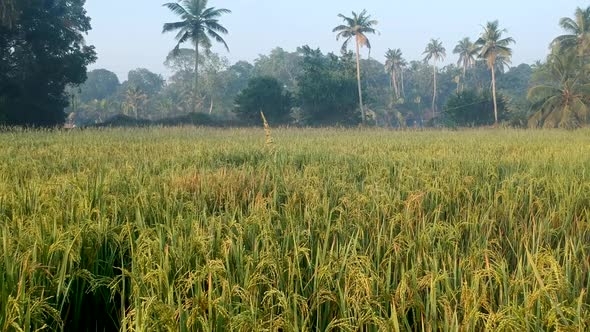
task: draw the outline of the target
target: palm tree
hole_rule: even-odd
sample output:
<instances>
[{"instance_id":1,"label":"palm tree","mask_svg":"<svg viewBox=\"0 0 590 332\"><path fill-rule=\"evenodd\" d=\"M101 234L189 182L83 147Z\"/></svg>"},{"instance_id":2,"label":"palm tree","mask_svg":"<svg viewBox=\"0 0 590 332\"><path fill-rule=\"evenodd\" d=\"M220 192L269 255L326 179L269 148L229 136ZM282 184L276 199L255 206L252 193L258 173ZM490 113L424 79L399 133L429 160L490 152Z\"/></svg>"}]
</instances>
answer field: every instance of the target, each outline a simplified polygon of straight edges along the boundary
<instances>
[{"instance_id":1,"label":"palm tree","mask_svg":"<svg viewBox=\"0 0 590 332\"><path fill-rule=\"evenodd\" d=\"M370 51L371 45L367 35L377 33L374 26L378 24L377 20L372 20L370 15L368 15L366 10L364 10L359 14L352 12L352 17L347 17L341 14L337 15L344 20L345 24L337 26L333 30L333 32L337 32L337 40L344 39L342 51L345 52L349 43L354 37L356 45L356 56L357 76L359 99L360 108L362 116L362 121L365 125L366 118L363 104L361 80L360 69L360 48L365 45Z\"/></svg>"},{"instance_id":2,"label":"palm tree","mask_svg":"<svg viewBox=\"0 0 590 332\"><path fill-rule=\"evenodd\" d=\"M387 73L389 73L391 77L391 83L393 88L395 92L396 98L399 99L400 97L400 88L397 79L398 71L401 71L401 67L403 59L402 53L400 49L394 49L396 50L389 49L386 53L386 61L385 65Z\"/></svg>"},{"instance_id":3,"label":"palm tree","mask_svg":"<svg viewBox=\"0 0 590 332\"><path fill-rule=\"evenodd\" d=\"M224 14L232 13L229 9L208 7L208 0L183 0L178 3L167 3L163 5L180 17L181 21L163 24L163 33L179 31L176 36L177 42L174 52L179 52L181 44L188 42L193 42L196 53L195 59L194 106L196 112L197 105L199 54L199 47L201 46L207 50L212 46L211 38L220 43L229 51L229 47L221 35L227 34L228 30L219 23L219 18Z\"/></svg>"},{"instance_id":4,"label":"palm tree","mask_svg":"<svg viewBox=\"0 0 590 332\"><path fill-rule=\"evenodd\" d=\"M574 19L566 17L560 20L560 26L569 34L562 35L554 39L551 46L560 52L576 51L578 55L587 55L590 50L590 7L586 8L587 9L577 8Z\"/></svg>"},{"instance_id":5,"label":"palm tree","mask_svg":"<svg viewBox=\"0 0 590 332\"><path fill-rule=\"evenodd\" d=\"M590 118L590 101L587 96L590 95L590 84L585 82L586 71L580 70L581 64L581 60L574 52L570 52L563 54L554 54L550 56L546 65L546 77L544 77L545 84L535 86L530 89L528 95L528 99L534 104L533 109L538 110L529 120L529 125L534 126L571 128L577 127L582 123L587 123Z\"/></svg>"},{"instance_id":6,"label":"palm tree","mask_svg":"<svg viewBox=\"0 0 590 332\"><path fill-rule=\"evenodd\" d=\"M436 109L437 87L437 61L443 61L446 56L446 50L438 39L431 39L430 43L427 46L423 54L427 56L423 59L428 62L428 61L433 60L433 96L432 105L433 117L436 116Z\"/></svg>"},{"instance_id":7,"label":"palm tree","mask_svg":"<svg viewBox=\"0 0 590 332\"><path fill-rule=\"evenodd\" d=\"M492 22L488 22L476 44L480 50L480 57L486 60L488 67L491 71L492 77L492 91L494 108L495 126L498 126L498 114L496 88L496 63L498 60L507 63L512 55L512 50L508 46L516 41L511 37L503 38L503 34L507 31L499 28L499 23L497 20Z\"/></svg>"},{"instance_id":8,"label":"palm tree","mask_svg":"<svg viewBox=\"0 0 590 332\"><path fill-rule=\"evenodd\" d=\"M135 87L130 87L126 92L124 101L122 106L124 111L125 115L128 115L131 111L136 119L140 118L139 117L139 110L143 108L148 100L148 96L143 93L139 88Z\"/></svg>"},{"instance_id":9,"label":"palm tree","mask_svg":"<svg viewBox=\"0 0 590 332\"><path fill-rule=\"evenodd\" d=\"M463 79L462 88L463 91L465 87L466 75L466 70L474 66L479 52L477 45L470 40L471 39L467 37L458 42L452 53L460 55L457 64L459 66L463 68L463 74L462 81Z\"/></svg>"},{"instance_id":10,"label":"palm tree","mask_svg":"<svg viewBox=\"0 0 590 332\"><path fill-rule=\"evenodd\" d=\"M405 90L405 71L407 68L408 64L406 60L402 58L399 64L400 70L401 91L401 94L404 99L406 97Z\"/></svg>"}]
</instances>

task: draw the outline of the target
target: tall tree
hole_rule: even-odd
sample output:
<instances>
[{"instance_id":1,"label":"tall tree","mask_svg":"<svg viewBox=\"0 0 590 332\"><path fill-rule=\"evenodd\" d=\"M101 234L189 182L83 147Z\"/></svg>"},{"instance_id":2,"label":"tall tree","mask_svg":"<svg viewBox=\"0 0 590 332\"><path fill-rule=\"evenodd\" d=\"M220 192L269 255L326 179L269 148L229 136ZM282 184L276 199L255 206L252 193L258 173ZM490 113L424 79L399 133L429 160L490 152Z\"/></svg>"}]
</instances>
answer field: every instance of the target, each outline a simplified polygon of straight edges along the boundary
<instances>
[{"instance_id":1,"label":"tall tree","mask_svg":"<svg viewBox=\"0 0 590 332\"><path fill-rule=\"evenodd\" d=\"M256 76L274 77L283 84L286 85L289 90L294 90L297 84L296 79L301 72L301 67L302 57L296 52L288 52L278 46L277 48L272 49L269 55L260 55L254 62L254 72Z\"/></svg>"},{"instance_id":2,"label":"tall tree","mask_svg":"<svg viewBox=\"0 0 590 332\"><path fill-rule=\"evenodd\" d=\"M470 40L471 39L467 37L458 42L452 53L459 55L457 65L461 67L463 71L461 88L463 91L465 87L466 75L467 70L475 65L476 59L479 53L478 46Z\"/></svg>"},{"instance_id":3,"label":"tall tree","mask_svg":"<svg viewBox=\"0 0 590 332\"><path fill-rule=\"evenodd\" d=\"M547 64L541 69L542 73L540 79L542 83L531 88L528 93L528 98L533 104L533 108L536 112L529 120L529 125L534 127L541 126L549 128L559 127L564 128L575 128L590 121L590 101L588 97L590 93L590 86L585 79L588 72L581 69L581 59L572 52L563 54L559 53L550 55Z\"/></svg>"},{"instance_id":4,"label":"tall tree","mask_svg":"<svg viewBox=\"0 0 590 332\"><path fill-rule=\"evenodd\" d=\"M199 77L198 73L199 61L199 46L209 50L212 45L211 39L221 43L229 52L229 48L222 36L228 33L228 30L219 23L219 19L222 15L231 13L230 9L208 7L208 0L183 0L178 3L167 3L163 5L181 18L181 21L163 24L163 33L179 31L176 36L177 44L174 50L178 52L182 43L191 42L194 44L196 54L195 59L194 108L197 112L198 98L198 91Z\"/></svg>"},{"instance_id":5,"label":"tall tree","mask_svg":"<svg viewBox=\"0 0 590 332\"><path fill-rule=\"evenodd\" d=\"M94 100L101 100L110 98L116 93L120 86L119 80L116 74L105 69L98 69L88 72L86 82L80 86L79 93L79 98L82 103L87 103Z\"/></svg>"},{"instance_id":6,"label":"tall tree","mask_svg":"<svg viewBox=\"0 0 590 332\"><path fill-rule=\"evenodd\" d=\"M567 33L556 38L552 43L552 47L556 48L559 52L576 51L578 55L587 55L590 51L590 5L587 9L577 8L575 14L574 18L565 17L560 20L560 25Z\"/></svg>"},{"instance_id":7,"label":"tall tree","mask_svg":"<svg viewBox=\"0 0 590 332\"><path fill-rule=\"evenodd\" d=\"M437 116L436 115L436 110L437 88L437 61L443 61L446 56L446 50L443 46L442 42L437 39L431 39L430 43L427 46L423 53L425 56L424 60L427 61L433 60L433 92L432 107L433 117Z\"/></svg>"},{"instance_id":8,"label":"tall tree","mask_svg":"<svg viewBox=\"0 0 590 332\"><path fill-rule=\"evenodd\" d=\"M399 70L400 74L401 90L401 94L403 98L406 98L405 89L405 72L407 68L408 64L408 62L403 58L402 58L399 64L400 69Z\"/></svg>"},{"instance_id":9,"label":"tall tree","mask_svg":"<svg viewBox=\"0 0 590 332\"><path fill-rule=\"evenodd\" d=\"M378 22L370 17L365 9L359 14L352 12L352 17L348 17L341 14L337 15L344 20L345 24L335 27L332 31L337 33L337 40L344 39L342 51L345 52L350 41L354 38L356 46L357 81L359 98L359 101L363 125L366 121L366 117L363 102L360 66L360 48L365 45L370 51L371 45L367 35L370 34L374 34L377 32L374 27Z\"/></svg>"},{"instance_id":10,"label":"tall tree","mask_svg":"<svg viewBox=\"0 0 590 332\"><path fill-rule=\"evenodd\" d=\"M123 108L127 116L129 112L132 112L135 118L139 120L139 110L144 107L148 99L148 96L144 94L140 88L135 86L131 86L131 87L127 89L125 95L125 99L123 103Z\"/></svg>"},{"instance_id":11,"label":"tall tree","mask_svg":"<svg viewBox=\"0 0 590 332\"><path fill-rule=\"evenodd\" d=\"M134 87L138 89L143 93L149 96L154 96L160 92L164 86L165 82L164 78L159 74L154 73L147 69L143 68L139 68L134 70L129 71L128 76L128 80L122 84L124 88Z\"/></svg>"},{"instance_id":12,"label":"tall tree","mask_svg":"<svg viewBox=\"0 0 590 332\"><path fill-rule=\"evenodd\" d=\"M480 57L486 60L488 67L491 71L492 77L492 93L494 105L494 110L495 126L498 126L498 113L496 87L496 63L499 59L505 62L509 62L512 55L512 51L509 45L515 43L514 39L510 37L504 38L505 29L500 29L498 20L492 22L488 22L476 43L480 49Z\"/></svg>"},{"instance_id":13,"label":"tall tree","mask_svg":"<svg viewBox=\"0 0 590 332\"><path fill-rule=\"evenodd\" d=\"M4 6L10 6L9 24L0 24L0 119L8 125L51 126L62 124L66 116L64 110L70 100L65 87L81 84L86 80L87 65L96 59L94 48L85 44L84 35L91 29L90 20L84 8L85 0L44 1L40 0L22 0L6 2L2 0L0 4Z\"/></svg>"},{"instance_id":14,"label":"tall tree","mask_svg":"<svg viewBox=\"0 0 590 332\"><path fill-rule=\"evenodd\" d=\"M396 50L389 49L386 53L386 59L385 66L386 70L391 77L391 84L395 92L396 98L398 99L401 97L399 84L397 78L398 74L401 70L401 67L403 59L403 55L401 49L394 49Z\"/></svg>"},{"instance_id":15,"label":"tall tree","mask_svg":"<svg viewBox=\"0 0 590 332\"><path fill-rule=\"evenodd\" d=\"M290 93L284 89L284 84L280 83L277 79L270 77L258 77L249 81L248 86L238 94L235 100L235 114L246 123L251 124L256 124L260 123L260 112L263 112L265 116L272 125L277 125L288 124L291 119L291 110L293 99Z\"/></svg>"},{"instance_id":16,"label":"tall tree","mask_svg":"<svg viewBox=\"0 0 590 332\"><path fill-rule=\"evenodd\" d=\"M319 49L312 49L308 45L297 49L303 58L302 67L303 71L297 79L298 85L297 97L300 110L294 114L299 123L312 126L357 125L362 122L358 110L358 98L356 97L357 85L354 55L349 51L339 57L333 54L324 55Z\"/></svg>"}]
</instances>

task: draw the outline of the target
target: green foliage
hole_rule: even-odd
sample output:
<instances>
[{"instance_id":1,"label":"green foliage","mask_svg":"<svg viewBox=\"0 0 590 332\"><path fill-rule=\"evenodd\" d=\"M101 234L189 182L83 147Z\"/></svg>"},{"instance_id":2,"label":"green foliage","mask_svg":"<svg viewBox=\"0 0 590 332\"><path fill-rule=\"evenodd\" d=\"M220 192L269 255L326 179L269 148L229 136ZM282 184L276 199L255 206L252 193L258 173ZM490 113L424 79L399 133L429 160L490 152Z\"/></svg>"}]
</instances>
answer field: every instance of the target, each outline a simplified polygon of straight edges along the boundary
<instances>
[{"instance_id":1,"label":"green foliage","mask_svg":"<svg viewBox=\"0 0 590 332\"><path fill-rule=\"evenodd\" d=\"M212 46L212 40L221 44L229 51L229 48L222 36L228 34L228 30L219 22L220 17L231 12L229 9L222 8L208 7L208 0L180 0L177 2L172 2L164 4L172 13L179 17L181 21L169 23L165 23L163 27L163 33L174 32L176 33L177 44L173 51L173 54L179 54L181 45L188 42L194 45L195 49L194 75L193 98L192 110L195 111L202 109L202 103L199 97L199 66L200 54L199 49L204 47L205 53L209 53Z\"/></svg>"},{"instance_id":2,"label":"green foliage","mask_svg":"<svg viewBox=\"0 0 590 332\"><path fill-rule=\"evenodd\" d=\"M353 11L351 17L348 17L342 14L337 15L344 21L344 24L335 27L332 31L336 33L336 39L339 40L343 39L344 41L342 45L341 52L346 54L348 45L353 40L356 47L356 59L357 81L359 104L361 115L362 124L364 125L367 120L367 112L366 112L363 100L363 92L361 78L360 57L361 59L360 49L365 46L370 51L372 47L369 38L368 39L369 34L376 34L377 32L375 26L379 23L369 15L366 10L364 10L358 14Z\"/></svg>"},{"instance_id":3,"label":"green foliage","mask_svg":"<svg viewBox=\"0 0 590 332\"><path fill-rule=\"evenodd\" d=\"M511 68L505 73L498 77L497 86L499 91L503 91L503 94L508 95L515 98L525 98L531 85L533 70L531 66L527 64L521 64L521 65Z\"/></svg>"},{"instance_id":4,"label":"green foliage","mask_svg":"<svg viewBox=\"0 0 590 332\"><path fill-rule=\"evenodd\" d=\"M92 71L88 72L86 81L79 87L79 98L82 103L87 103L96 100L104 100L113 97L117 92L120 87L120 83L116 74L104 69L97 69Z\"/></svg>"},{"instance_id":5,"label":"green foliage","mask_svg":"<svg viewBox=\"0 0 590 332\"><path fill-rule=\"evenodd\" d=\"M438 68L437 67L437 63L444 60L446 56L446 50L442 43L437 39L431 39L424 52L423 53L425 62L433 61L433 84L432 107L432 112L433 118L436 117L437 107L438 88L437 75Z\"/></svg>"},{"instance_id":6,"label":"green foliage","mask_svg":"<svg viewBox=\"0 0 590 332\"><path fill-rule=\"evenodd\" d=\"M457 126L466 127L488 126L494 124L494 108L493 99L490 92L479 93L473 90L466 90L457 94L451 95L446 104L444 110L444 117L453 124ZM498 101L498 106L500 119L503 120L506 116L506 108L504 100L501 96Z\"/></svg>"},{"instance_id":7,"label":"green foliage","mask_svg":"<svg viewBox=\"0 0 590 332\"><path fill-rule=\"evenodd\" d=\"M534 127L541 126L547 128L553 128L558 127L572 129L590 123L590 84L587 79L588 72L582 65L582 59L575 52L561 54L559 53L551 55L548 59L547 64L542 67L537 75L544 82L534 86L529 90L528 97L533 106L535 113L529 120L529 126Z\"/></svg>"},{"instance_id":8,"label":"green foliage","mask_svg":"<svg viewBox=\"0 0 590 332\"><path fill-rule=\"evenodd\" d=\"M163 77L159 74L154 73L144 68L138 68L140 69L131 70L128 74L128 80L122 85L122 90L125 91L129 89L137 89L142 93L149 96L159 93L162 89L165 83Z\"/></svg>"},{"instance_id":9,"label":"green foliage","mask_svg":"<svg viewBox=\"0 0 590 332\"><path fill-rule=\"evenodd\" d=\"M385 59L385 71L391 75L391 85L395 94L394 99L398 100L403 97L403 91L400 80L402 80L402 69L406 64L401 49L396 49L394 50L390 49L386 52Z\"/></svg>"},{"instance_id":10,"label":"green foliage","mask_svg":"<svg viewBox=\"0 0 590 332\"><path fill-rule=\"evenodd\" d=\"M164 4L171 12L179 17L181 21L163 24L163 33L172 32L176 32L177 45L174 50L178 51L181 45L187 42L191 42L198 47L201 46L207 50L212 47L212 43L211 39L222 44L225 48L230 50L221 35L227 34L229 32L219 23L219 19L222 15L231 13L229 9L208 7L208 0L181 0L178 2L173 2Z\"/></svg>"},{"instance_id":11,"label":"green foliage","mask_svg":"<svg viewBox=\"0 0 590 332\"><path fill-rule=\"evenodd\" d=\"M272 49L269 55L260 55L254 62L253 75L261 77L271 77L276 79L282 84L286 85L289 91L295 91L297 84L297 79L301 74L302 70L302 66L301 64L303 59L298 52L288 52L278 46L277 48Z\"/></svg>"},{"instance_id":12,"label":"green foliage","mask_svg":"<svg viewBox=\"0 0 590 332\"><path fill-rule=\"evenodd\" d=\"M314 126L349 125L358 125L361 119L358 109L358 95L354 61L352 53L346 53L339 57L333 54L324 55L319 49L314 50L306 46L299 49L303 57L303 73L298 79L298 102L300 109L298 119L301 124Z\"/></svg>"},{"instance_id":13,"label":"green foliage","mask_svg":"<svg viewBox=\"0 0 590 332\"><path fill-rule=\"evenodd\" d=\"M64 109L68 104L68 97L64 91L69 84L81 84L86 78L86 66L95 60L95 53L93 47L85 45L83 34L90 30L90 21L84 9L84 0L47 1L37 0L2 2L2 6L10 5L14 10L8 25L0 25L0 99L4 100L1 117L7 125L52 126L63 123L65 119Z\"/></svg>"},{"instance_id":14,"label":"green foliage","mask_svg":"<svg viewBox=\"0 0 590 332\"><path fill-rule=\"evenodd\" d=\"M268 154L262 129L152 129L55 132L14 132L0 134L0 325L2 330L101 331L484 331L588 331L590 327L590 248L590 186L588 132L487 130L451 132L397 132L373 130L273 130L274 153Z\"/></svg>"},{"instance_id":15,"label":"green foliage","mask_svg":"<svg viewBox=\"0 0 590 332\"><path fill-rule=\"evenodd\" d=\"M556 52L561 53L568 53L573 52L580 56L590 56L590 6L584 9L579 7L576 10L574 18L565 17L560 20L559 25L566 33L555 38L551 45Z\"/></svg>"},{"instance_id":16,"label":"green foliage","mask_svg":"<svg viewBox=\"0 0 590 332\"><path fill-rule=\"evenodd\" d=\"M250 80L246 89L240 92L235 100L236 107L234 111L241 120L250 125L260 123L260 113L263 112L270 124L275 125L288 124L291 120L291 110L293 102L292 96L276 79L268 77L258 77Z\"/></svg>"},{"instance_id":17,"label":"green foliage","mask_svg":"<svg viewBox=\"0 0 590 332\"><path fill-rule=\"evenodd\" d=\"M337 40L344 39L341 50L343 53L347 51L348 44L354 39L357 47L366 47L371 50L371 45L367 35L377 33L375 26L379 23L370 16L365 9L359 13L352 11L352 16L348 17L342 14L337 15L344 21L344 24L338 26L333 29L333 32L337 33Z\"/></svg>"},{"instance_id":18,"label":"green foliage","mask_svg":"<svg viewBox=\"0 0 590 332\"><path fill-rule=\"evenodd\" d=\"M487 23L479 38L475 43L479 50L481 58L486 60L490 69L495 68L497 61L509 63L512 54L512 50L509 46L516 42L512 37L503 37L507 30L500 28L499 21L495 20Z\"/></svg>"}]
</instances>

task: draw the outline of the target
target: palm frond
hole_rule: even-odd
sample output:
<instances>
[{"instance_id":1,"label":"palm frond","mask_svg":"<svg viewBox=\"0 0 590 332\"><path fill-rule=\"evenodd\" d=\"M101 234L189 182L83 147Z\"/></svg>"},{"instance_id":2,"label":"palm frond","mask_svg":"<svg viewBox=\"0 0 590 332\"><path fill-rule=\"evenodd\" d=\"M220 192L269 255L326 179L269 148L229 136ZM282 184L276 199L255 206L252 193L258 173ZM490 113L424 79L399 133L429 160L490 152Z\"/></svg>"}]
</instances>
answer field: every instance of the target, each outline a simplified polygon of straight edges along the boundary
<instances>
[{"instance_id":1,"label":"palm frond","mask_svg":"<svg viewBox=\"0 0 590 332\"><path fill-rule=\"evenodd\" d=\"M216 32L214 30L208 29L207 32L208 35L212 38L216 40L217 42L223 44L226 49L229 53L229 48L225 40Z\"/></svg>"},{"instance_id":2,"label":"palm frond","mask_svg":"<svg viewBox=\"0 0 590 332\"><path fill-rule=\"evenodd\" d=\"M197 47L200 45L207 49L211 47L211 38L222 44L229 52L229 47L220 34L227 34L228 30L219 23L218 18L224 14L232 13L229 9L211 7L207 8L208 0L183 0L179 3L167 3L163 5L175 14L181 17L182 21L178 22L164 24L163 29L163 33L179 30L176 36L178 43L175 48L175 50L179 49L180 45L191 40Z\"/></svg>"},{"instance_id":3,"label":"palm frond","mask_svg":"<svg viewBox=\"0 0 590 332\"><path fill-rule=\"evenodd\" d=\"M163 25L163 29L162 32L165 33L175 31L177 30L186 28L188 26L188 22L186 21L179 21L181 22L166 23Z\"/></svg>"},{"instance_id":4,"label":"palm frond","mask_svg":"<svg viewBox=\"0 0 590 332\"><path fill-rule=\"evenodd\" d=\"M177 15L184 19L186 19L192 16L188 11L186 11L188 10L178 3L165 3L163 6L167 8Z\"/></svg>"},{"instance_id":5,"label":"palm frond","mask_svg":"<svg viewBox=\"0 0 590 332\"><path fill-rule=\"evenodd\" d=\"M212 7L204 10L201 16L204 19L214 19L219 17L223 15L224 14L231 14L232 12L231 10L223 8L216 8Z\"/></svg>"},{"instance_id":6,"label":"palm frond","mask_svg":"<svg viewBox=\"0 0 590 332\"><path fill-rule=\"evenodd\" d=\"M531 100L531 101L544 99L550 96L554 95L558 95L562 92L557 88L553 86L547 85L537 85L528 90L527 99Z\"/></svg>"},{"instance_id":7,"label":"palm frond","mask_svg":"<svg viewBox=\"0 0 590 332\"><path fill-rule=\"evenodd\" d=\"M335 27L332 32L347 31L349 30L349 26L344 25L340 25L336 27Z\"/></svg>"},{"instance_id":8,"label":"palm frond","mask_svg":"<svg viewBox=\"0 0 590 332\"><path fill-rule=\"evenodd\" d=\"M561 18L559 24L562 29L573 34L577 34L580 32L580 28L576 22L572 19L567 17Z\"/></svg>"},{"instance_id":9,"label":"palm frond","mask_svg":"<svg viewBox=\"0 0 590 332\"><path fill-rule=\"evenodd\" d=\"M217 20L206 20L208 21L203 21L203 25L208 29L223 34L228 34L228 30L226 28L219 24Z\"/></svg>"},{"instance_id":10,"label":"palm frond","mask_svg":"<svg viewBox=\"0 0 590 332\"><path fill-rule=\"evenodd\" d=\"M350 41L352 38L352 36L348 36L350 37L347 37L343 43L342 47L341 48L341 52L344 53L347 51L348 45Z\"/></svg>"}]
</instances>

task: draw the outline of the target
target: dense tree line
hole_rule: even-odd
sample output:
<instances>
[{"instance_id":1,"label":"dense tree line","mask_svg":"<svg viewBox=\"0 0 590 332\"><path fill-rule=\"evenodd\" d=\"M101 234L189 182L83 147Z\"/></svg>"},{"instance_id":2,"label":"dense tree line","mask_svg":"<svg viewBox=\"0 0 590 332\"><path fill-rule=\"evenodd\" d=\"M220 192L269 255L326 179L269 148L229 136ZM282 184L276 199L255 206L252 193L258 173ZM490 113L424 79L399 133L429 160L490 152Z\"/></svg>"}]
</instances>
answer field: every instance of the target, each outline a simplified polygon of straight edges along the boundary
<instances>
[{"instance_id":1,"label":"dense tree line","mask_svg":"<svg viewBox=\"0 0 590 332\"><path fill-rule=\"evenodd\" d=\"M278 115L278 122L273 114L266 115L271 123L287 124L283 119L289 119L290 124L311 126L358 125L362 120L359 104L355 53L347 51L339 54L327 53L303 45L292 53L277 47L266 55L261 55L252 63L241 61L231 65L223 57L212 53L199 55L199 83L197 111L217 119L247 124L260 124L260 111L272 112L278 110L289 114ZM481 118L473 122L456 122L446 112L448 101L459 93L476 94L478 98L491 98L491 75L484 60L477 60L463 73L463 68L453 64L442 67L437 73L437 112L432 112L433 92L433 66L424 61L412 61L397 68L397 82L392 83L391 66L373 59L360 59L364 102L368 124L394 127L448 125L469 126L479 124L493 125L493 108L489 110L492 121L484 122L480 119L489 119L489 114L481 114ZM178 55L170 54L165 63L173 73L167 80L145 69L132 70L126 82L120 83L115 74L102 69L89 72L87 83L73 89L73 105L69 110L74 113L75 122L80 125L100 122L119 114L151 120L182 116L194 111L194 73L195 51L191 49L180 49ZM534 67L524 64L513 68L502 67L497 74L501 120L514 122L523 125L528 121L522 119L530 107L526 97ZM277 95L289 95L289 108L285 107ZM467 105L483 112L482 105ZM273 93L269 95L264 86L272 86ZM457 77L464 75L465 79L457 83Z\"/></svg>"},{"instance_id":2,"label":"dense tree line","mask_svg":"<svg viewBox=\"0 0 590 332\"><path fill-rule=\"evenodd\" d=\"M86 66L95 60L95 53L93 48L84 44L84 33L90 30L90 20L84 9L85 0L67 0L57 1L35 0L2 0L0 8L0 124L15 125L51 126L63 123L66 115L64 109L68 104L68 95L64 92L67 85L83 83L86 79Z\"/></svg>"},{"instance_id":3,"label":"dense tree line","mask_svg":"<svg viewBox=\"0 0 590 332\"><path fill-rule=\"evenodd\" d=\"M266 55L261 55L252 63L241 61L231 65L223 56L210 52L214 42L230 49L223 38L228 31L220 21L229 9L210 7L207 0L184 0L164 4L179 20L163 25L163 32L176 32L177 45L163 61L173 74L167 78L143 68L133 69L122 83L114 73L102 68L86 73L86 66L96 58L93 47L85 46L83 36L90 28L90 22L84 10L84 0L5 0L0 7L0 124L49 126L63 123L67 113L70 124L84 125L103 122L116 116L149 120L186 117L191 114L201 114L195 118L248 125L258 123L260 111L266 113L271 124L318 126L370 124L387 127L464 126L498 125L502 122L513 126L576 127L588 124L590 85L587 68L590 45L590 9L577 9L574 17L561 19L560 25L567 33L556 38L545 61L511 67L512 46L515 42L497 21L488 22L476 39L463 38L451 50L457 58L456 64L443 65L451 52L437 39L432 39L426 47L422 59L407 61L399 48L390 48L382 62L371 57L362 59L361 48L371 48L370 37L378 23L365 11L348 16L339 14L342 24L332 29L336 39L343 40L342 50L337 54L303 46L291 52L278 47Z\"/></svg>"},{"instance_id":4,"label":"dense tree line","mask_svg":"<svg viewBox=\"0 0 590 332\"><path fill-rule=\"evenodd\" d=\"M551 52L545 63L539 65L534 75L534 86L528 91L528 99L533 105L532 109L536 112L529 119L529 126L573 128L588 124L590 120L590 81L588 77L589 72L588 68L590 53L590 7L584 9L578 7L573 18L562 18L559 24L566 33L556 38L551 45Z\"/></svg>"}]
</instances>

